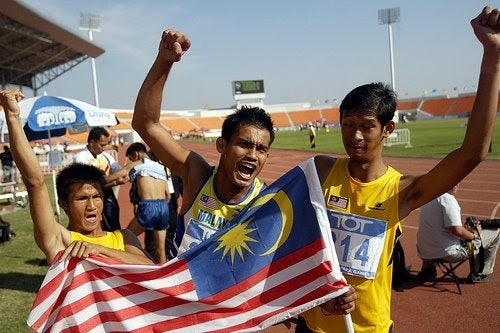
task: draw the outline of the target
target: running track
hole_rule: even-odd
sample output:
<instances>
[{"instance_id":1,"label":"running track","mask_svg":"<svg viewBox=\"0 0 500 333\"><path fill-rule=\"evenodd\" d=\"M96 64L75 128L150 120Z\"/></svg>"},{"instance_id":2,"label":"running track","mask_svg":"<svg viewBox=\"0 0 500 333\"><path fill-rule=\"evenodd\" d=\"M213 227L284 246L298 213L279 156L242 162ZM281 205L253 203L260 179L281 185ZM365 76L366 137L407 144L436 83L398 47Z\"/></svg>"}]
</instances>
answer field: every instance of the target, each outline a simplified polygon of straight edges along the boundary
<instances>
[{"instance_id":1,"label":"running track","mask_svg":"<svg viewBox=\"0 0 500 333\"><path fill-rule=\"evenodd\" d=\"M454 333L465 332L470 333L479 332L500 332L500 312L498 303L500 296L500 263L497 255L497 270L486 284L462 285L462 295L458 295L456 287L453 283L442 283L433 288L427 284L421 285L412 280L408 282L403 293L393 291L392 302L392 316L395 323L395 333L428 332ZM486 160L461 182L457 197L462 209L462 217L475 216L479 218L500 218L500 160ZM264 181L270 183L299 163L319 153L314 151L296 151L271 149L271 154L261 176ZM411 266L412 277L419 271L421 262L416 253L416 236L418 225L418 210L411 213L404 223L402 241L405 251L407 266ZM403 173L416 175L426 172L436 164L439 160L418 158L392 158L386 157L385 162ZM184 146L201 154L214 166L218 163L219 155L216 151L214 142L210 144L183 142ZM119 194L119 200L121 207L121 219L123 228L132 219L133 213L128 196L129 185L122 185ZM293 327L289 331L283 324L264 330L268 333L278 333L293 332ZM466 277L468 272L467 264L459 269L459 276ZM120 148L120 163L125 162L124 148Z\"/></svg>"}]
</instances>

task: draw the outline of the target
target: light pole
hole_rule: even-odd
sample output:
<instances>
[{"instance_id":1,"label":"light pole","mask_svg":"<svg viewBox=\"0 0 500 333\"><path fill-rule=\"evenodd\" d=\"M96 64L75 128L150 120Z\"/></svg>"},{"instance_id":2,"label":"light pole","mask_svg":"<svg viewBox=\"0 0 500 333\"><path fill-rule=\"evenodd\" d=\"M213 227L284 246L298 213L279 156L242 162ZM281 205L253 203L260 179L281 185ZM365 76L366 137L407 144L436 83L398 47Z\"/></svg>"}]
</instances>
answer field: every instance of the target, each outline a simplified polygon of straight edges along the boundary
<instances>
[{"instance_id":1,"label":"light pole","mask_svg":"<svg viewBox=\"0 0 500 333\"><path fill-rule=\"evenodd\" d=\"M88 31L89 40L92 42L93 40L93 32L101 32L102 22L102 16L88 13L80 13L80 24L79 29L81 30ZM97 84L97 80L95 62L95 58L91 57L91 63L93 82L94 96L95 102L95 106L99 107L99 100Z\"/></svg>"},{"instance_id":2,"label":"light pole","mask_svg":"<svg viewBox=\"0 0 500 333\"><path fill-rule=\"evenodd\" d=\"M400 7L393 8L381 9L378 12L379 24L387 24L388 26L389 43L390 61L391 77L391 81L392 89L396 92L395 76L394 71L393 48L392 37L392 32L391 23L395 23L400 21Z\"/></svg>"}]
</instances>

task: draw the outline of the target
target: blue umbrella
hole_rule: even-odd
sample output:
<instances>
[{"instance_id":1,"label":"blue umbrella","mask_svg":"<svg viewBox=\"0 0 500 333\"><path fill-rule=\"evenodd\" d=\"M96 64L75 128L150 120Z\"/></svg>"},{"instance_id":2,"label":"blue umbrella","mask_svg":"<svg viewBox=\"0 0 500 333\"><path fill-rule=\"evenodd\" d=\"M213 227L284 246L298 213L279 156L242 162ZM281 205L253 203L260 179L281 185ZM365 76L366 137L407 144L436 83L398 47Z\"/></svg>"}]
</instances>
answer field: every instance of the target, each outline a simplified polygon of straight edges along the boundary
<instances>
[{"instance_id":1,"label":"blue umbrella","mask_svg":"<svg viewBox=\"0 0 500 333\"><path fill-rule=\"evenodd\" d=\"M63 136L68 129L71 132L80 132L88 130L89 127L102 126L113 126L117 124L116 116L110 111L104 110L87 103L69 98L52 96L40 96L26 99L19 102L21 113L20 117L21 121L25 121L24 130L29 140L34 140L45 139L52 137Z\"/></svg>"},{"instance_id":2,"label":"blue umbrella","mask_svg":"<svg viewBox=\"0 0 500 333\"><path fill-rule=\"evenodd\" d=\"M115 126L118 122L116 116L111 111L105 110L84 102L64 97L49 96L45 95L43 96L34 97L24 99L19 102L20 114L20 120L27 137L29 141L44 139L49 139L49 147L51 137L56 137L65 135L67 130L73 133L87 131L89 127L104 126ZM2 123L2 134L6 133L5 115L2 111L0 114L0 123ZM52 168L52 175L54 183L54 193L57 203L57 194L55 190L55 172ZM49 165L53 168L52 153L52 149L49 153ZM58 218L60 214L58 205L56 203L56 211Z\"/></svg>"}]
</instances>

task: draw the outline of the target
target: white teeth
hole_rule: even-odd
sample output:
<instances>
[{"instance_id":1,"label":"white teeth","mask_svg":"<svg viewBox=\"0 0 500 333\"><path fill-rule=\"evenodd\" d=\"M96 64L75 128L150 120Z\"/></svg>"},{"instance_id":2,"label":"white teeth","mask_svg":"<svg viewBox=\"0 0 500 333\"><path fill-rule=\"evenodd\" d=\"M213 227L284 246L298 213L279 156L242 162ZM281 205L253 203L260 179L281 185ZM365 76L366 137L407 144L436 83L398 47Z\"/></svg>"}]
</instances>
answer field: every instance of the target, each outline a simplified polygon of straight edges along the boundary
<instances>
[{"instance_id":1,"label":"white teeth","mask_svg":"<svg viewBox=\"0 0 500 333\"><path fill-rule=\"evenodd\" d=\"M240 167L246 168L252 171L250 172L252 172L257 168L254 165L245 163L241 163L243 164L240 164Z\"/></svg>"},{"instance_id":2,"label":"white teeth","mask_svg":"<svg viewBox=\"0 0 500 333\"><path fill-rule=\"evenodd\" d=\"M251 173L243 173L241 172L239 173L241 177L247 180L251 178Z\"/></svg>"}]
</instances>

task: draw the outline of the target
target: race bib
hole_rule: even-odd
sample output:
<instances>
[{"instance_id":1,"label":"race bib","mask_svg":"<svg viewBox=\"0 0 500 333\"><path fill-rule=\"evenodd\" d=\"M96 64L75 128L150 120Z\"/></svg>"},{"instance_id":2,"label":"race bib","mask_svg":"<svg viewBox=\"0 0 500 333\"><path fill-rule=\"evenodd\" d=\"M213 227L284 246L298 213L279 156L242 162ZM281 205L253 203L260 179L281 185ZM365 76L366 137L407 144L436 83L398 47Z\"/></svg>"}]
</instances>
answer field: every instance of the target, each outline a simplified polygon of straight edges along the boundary
<instances>
[{"instance_id":1,"label":"race bib","mask_svg":"<svg viewBox=\"0 0 500 333\"><path fill-rule=\"evenodd\" d=\"M333 239L341 270L344 273L369 279L374 279L383 249L386 235L387 225L387 221L329 210L328 215Z\"/></svg>"},{"instance_id":2,"label":"race bib","mask_svg":"<svg viewBox=\"0 0 500 333\"><path fill-rule=\"evenodd\" d=\"M178 249L178 254L182 253L195 246L203 241L207 239L217 231L217 230L205 224L193 219L191 219L188 224L182 239L181 244Z\"/></svg>"}]
</instances>

